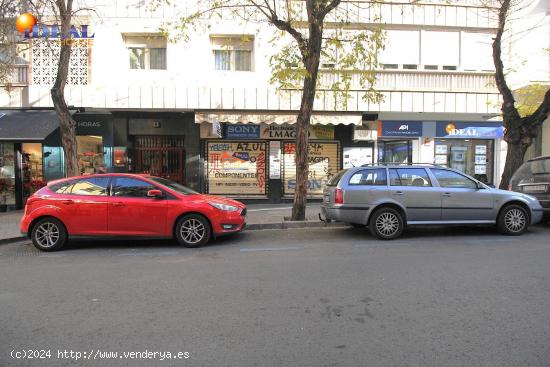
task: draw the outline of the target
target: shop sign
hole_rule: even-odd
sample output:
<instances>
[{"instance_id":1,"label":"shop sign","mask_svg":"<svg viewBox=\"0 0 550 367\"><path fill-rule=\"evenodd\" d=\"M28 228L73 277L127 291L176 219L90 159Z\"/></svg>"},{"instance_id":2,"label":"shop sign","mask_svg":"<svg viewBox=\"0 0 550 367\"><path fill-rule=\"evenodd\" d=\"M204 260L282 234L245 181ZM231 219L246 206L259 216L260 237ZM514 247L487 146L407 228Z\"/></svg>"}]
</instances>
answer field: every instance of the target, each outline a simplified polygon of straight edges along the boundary
<instances>
[{"instance_id":1,"label":"shop sign","mask_svg":"<svg viewBox=\"0 0 550 367\"><path fill-rule=\"evenodd\" d=\"M208 190L209 194L240 195L266 195L266 154L267 142L238 142L218 141L218 142L207 142L207 168Z\"/></svg>"},{"instance_id":2,"label":"shop sign","mask_svg":"<svg viewBox=\"0 0 550 367\"><path fill-rule=\"evenodd\" d=\"M296 125L266 125L262 124L261 138L266 139L279 139L283 140L288 139L296 139ZM334 126L316 125L310 125L308 135L309 139L328 140L334 140Z\"/></svg>"},{"instance_id":3,"label":"shop sign","mask_svg":"<svg viewBox=\"0 0 550 367\"><path fill-rule=\"evenodd\" d=\"M423 132L423 125L421 121L413 121L409 122L405 121L379 121L378 128L378 137L397 137L401 138L414 137L421 137Z\"/></svg>"},{"instance_id":4,"label":"shop sign","mask_svg":"<svg viewBox=\"0 0 550 367\"><path fill-rule=\"evenodd\" d=\"M228 139L260 139L260 129L261 131L260 125L246 124L225 124L226 132L225 137Z\"/></svg>"},{"instance_id":5,"label":"shop sign","mask_svg":"<svg viewBox=\"0 0 550 367\"><path fill-rule=\"evenodd\" d=\"M476 138L493 139L502 138L504 134L504 127L496 123L472 122L438 122L437 127L437 137L454 138Z\"/></svg>"},{"instance_id":6,"label":"shop sign","mask_svg":"<svg viewBox=\"0 0 550 367\"><path fill-rule=\"evenodd\" d=\"M308 196L322 196L323 190L327 183L339 170L339 165L338 142L328 142L326 143L309 143L308 151L309 155L309 176L307 184L308 186ZM284 195L293 195L296 187L296 152L295 143L286 141L283 145L283 164L284 166L283 175Z\"/></svg>"}]
</instances>

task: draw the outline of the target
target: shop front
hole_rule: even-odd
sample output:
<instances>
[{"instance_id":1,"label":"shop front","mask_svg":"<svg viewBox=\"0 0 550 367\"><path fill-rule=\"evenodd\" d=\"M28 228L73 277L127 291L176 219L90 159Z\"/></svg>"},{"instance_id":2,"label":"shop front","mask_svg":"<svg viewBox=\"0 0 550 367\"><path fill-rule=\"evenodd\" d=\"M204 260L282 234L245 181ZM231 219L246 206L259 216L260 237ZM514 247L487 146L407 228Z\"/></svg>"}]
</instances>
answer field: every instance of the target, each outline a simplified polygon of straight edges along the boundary
<instances>
[{"instance_id":1,"label":"shop front","mask_svg":"<svg viewBox=\"0 0 550 367\"><path fill-rule=\"evenodd\" d=\"M436 133L436 137L434 143L434 163L461 171L487 184L494 184L495 180L495 142L503 137L503 128L500 124L479 122L437 122Z\"/></svg>"},{"instance_id":2,"label":"shop front","mask_svg":"<svg viewBox=\"0 0 550 367\"><path fill-rule=\"evenodd\" d=\"M25 204L28 197L46 184L45 170L44 163L49 161L49 155L47 149L47 142L55 136L58 125L57 117L53 111L27 110L5 110L0 112L0 212L21 209Z\"/></svg>"},{"instance_id":3,"label":"shop front","mask_svg":"<svg viewBox=\"0 0 550 367\"><path fill-rule=\"evenodd\" d=\"M377 146L378 152L378 162L408 164L422 163L435 164L455 169L465 173L487 184L493 184L498 180L497 163L497 149L500 145L503 134L502 122L470 121L379 121Z\"/></svg>"},{"instance_id":4,"label":"shop front","mask_svg":"<svg viewBox=\"0 0 550 367\"><path fill-rule=\"evenodd\" d=\"M196 122L201 123L201 137L203 141L205 175L204 192L225 195L242 199L266 199L272 202L279 202L284 199L292 199L296 188L296 178L295 115L241 115L235 118L223 118L227 115L216 116L215 122L200 114L196 114ZM352 134L350 126L332 124L343 121L351 123L345 125L361 124L361 115L342 120L337 117L314 118L309 130L309 167L308 192L309 198L320 198L325 185L342 167L342 157L340 136ZM241 123L248 120L251 123Z\"/></svg>"},{"instance_id":5,"label":"shop front","mask_svg":"<svg viewBox=\"0 0 550 367\"><path fill-rule=\"evenodd\" d=\"M378 158L378 162L389 163L413 163L413 150L416 149L416 143L419 137L423 136L423 123L419 121L378 121L378 139L377 144Z\"/></svg>"}]
</instances>

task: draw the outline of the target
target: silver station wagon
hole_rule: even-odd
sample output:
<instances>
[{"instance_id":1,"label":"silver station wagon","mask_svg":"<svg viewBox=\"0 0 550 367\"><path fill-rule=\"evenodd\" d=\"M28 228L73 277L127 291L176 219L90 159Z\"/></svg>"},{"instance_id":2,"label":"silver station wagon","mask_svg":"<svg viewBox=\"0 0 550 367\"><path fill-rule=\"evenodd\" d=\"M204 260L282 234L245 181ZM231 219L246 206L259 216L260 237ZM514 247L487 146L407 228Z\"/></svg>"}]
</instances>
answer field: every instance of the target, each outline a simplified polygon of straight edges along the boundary
<instances>
[{"instance_id":1,"label":"silver station wagon","mask_svg":"<svg viewBox=\"0 0 550 367\"><path fill-rule=\"evenodd\" d=\"M388 240L399 238L406 226L413 225L485 224L496 225L504 235L519 235L525 232L530 224L541 222L543 210L536 198L522 193L494 189L458 171L439 166L423 165L414 166L394 165L356 167L341 171L330 180L325 188L321 212L327 221L336 221L348 223L356 227L368 227L371 233L381 239Z\"/></svg>"}]
</instances>

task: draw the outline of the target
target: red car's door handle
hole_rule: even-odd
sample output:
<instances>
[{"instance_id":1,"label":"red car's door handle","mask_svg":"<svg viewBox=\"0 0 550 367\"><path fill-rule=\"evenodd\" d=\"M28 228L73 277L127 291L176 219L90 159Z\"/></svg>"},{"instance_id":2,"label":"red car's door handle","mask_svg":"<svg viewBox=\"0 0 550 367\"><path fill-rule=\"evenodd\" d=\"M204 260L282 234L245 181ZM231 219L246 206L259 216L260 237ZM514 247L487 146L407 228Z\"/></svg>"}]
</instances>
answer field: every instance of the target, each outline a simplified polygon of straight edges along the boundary
<instances>
[{"instance_id":1,"label":"red car's door handle","mask_svg":"<svg viewBox=\"0 0 550 367\"><path fill-rule=\"evenodd\" d=\"M126 205L122 202L115 202L111 204L114 206L122 206Z\"/></svg>"},{"instance_id":2,"label":"red car's door handle","mask_svg":"<svg viewBox=\"0 0 550 367\"><path fill-rule=\"evenodd\" d=\"M62 203L66 205L70 205L74 203L74 201L69 199L65 200L62 200Z\"/></svg>"}]
</instances>

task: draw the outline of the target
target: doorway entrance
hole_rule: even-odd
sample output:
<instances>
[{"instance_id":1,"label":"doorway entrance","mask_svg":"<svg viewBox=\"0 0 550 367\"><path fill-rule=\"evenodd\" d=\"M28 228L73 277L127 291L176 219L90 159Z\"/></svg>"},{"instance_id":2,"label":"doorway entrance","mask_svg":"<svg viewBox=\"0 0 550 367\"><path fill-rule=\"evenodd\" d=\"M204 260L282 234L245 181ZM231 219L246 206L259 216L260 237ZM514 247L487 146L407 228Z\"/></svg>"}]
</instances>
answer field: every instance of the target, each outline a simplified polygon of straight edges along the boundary
<instances>
[{"instance_id":1,"label":"doorway entrance","mask_svg":"<svg viewBox=\"0 0 550 367\"><path fill-rule=\"evenodd\" d=\"M136 136L134 141L135 145L135 168L137 173L144 173L169 179L180 183L185 184L185 159L184 136Z\"/></svg>"}]
</instances>

